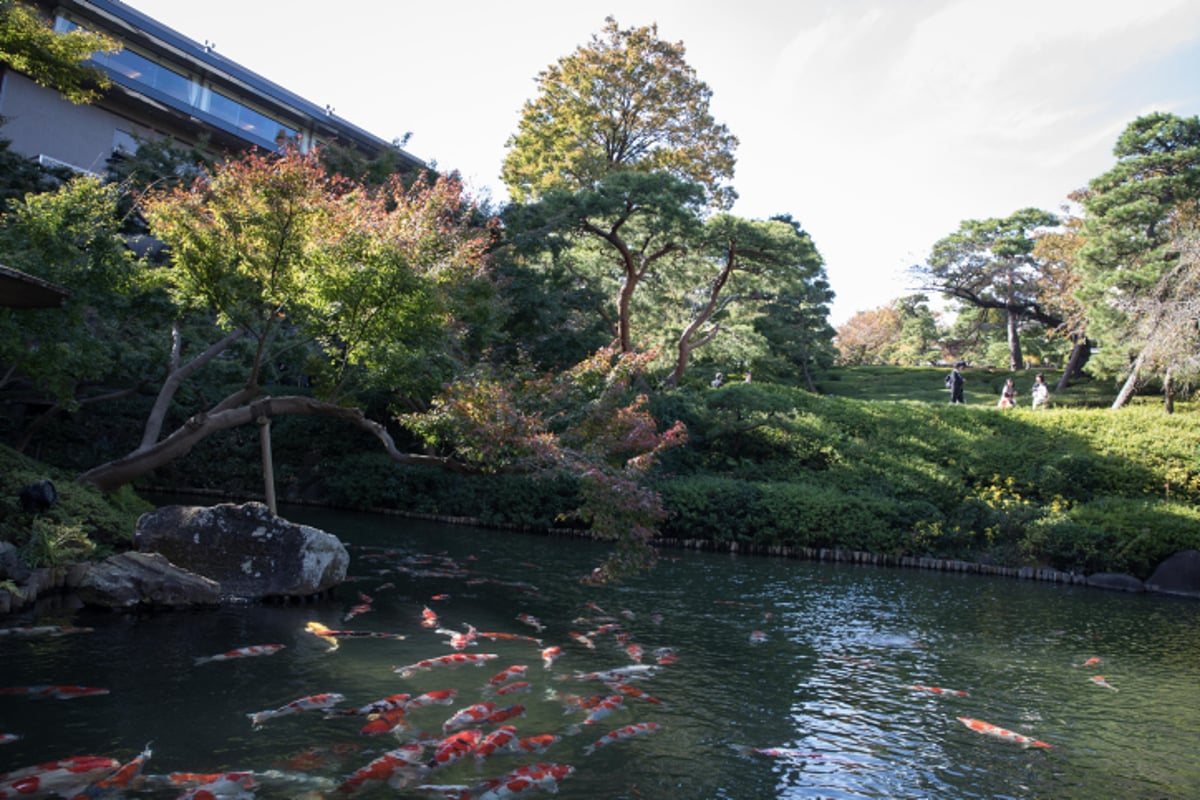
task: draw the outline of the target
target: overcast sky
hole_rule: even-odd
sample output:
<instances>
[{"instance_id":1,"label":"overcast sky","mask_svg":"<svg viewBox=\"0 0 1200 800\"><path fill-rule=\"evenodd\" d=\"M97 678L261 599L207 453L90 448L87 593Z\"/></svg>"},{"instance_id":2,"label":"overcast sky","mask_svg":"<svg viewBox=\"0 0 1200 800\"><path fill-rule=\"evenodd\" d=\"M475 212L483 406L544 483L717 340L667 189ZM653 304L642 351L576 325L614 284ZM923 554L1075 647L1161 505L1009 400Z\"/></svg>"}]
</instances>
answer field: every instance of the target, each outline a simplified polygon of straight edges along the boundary
<instances>
[{"instance_id":1,"label":"overcast sky","mask_svg":"<svg viewBox=\"0 0 1200 800\"><path fill-rule=\"evenodd\" d=\"M443 169L459 169L475 193L506 200L498 174L523 103L535 93L537 72L586 43L611 13L622 28L657 23L660 39L684 42L688 62L713 91L712 111L740 140L734 185L740 196L734 213L754 219L787 212L802 223L822 254L834 292L833 324L911 292L906 267L924 261L933 243L956 230L962 220L1005 216L1028 206L1058 211L1070 193L1112 166L1114 141L1130 121L1154 110L1192 117L1200 113L1200 3L1195 0L929 0L609 0L608 4L537 0L430 2L363 0L341 3L270 0L131 0L128 4L251 69L386 140L413 133L405 149Z\"/></svg>"}]
</instances>

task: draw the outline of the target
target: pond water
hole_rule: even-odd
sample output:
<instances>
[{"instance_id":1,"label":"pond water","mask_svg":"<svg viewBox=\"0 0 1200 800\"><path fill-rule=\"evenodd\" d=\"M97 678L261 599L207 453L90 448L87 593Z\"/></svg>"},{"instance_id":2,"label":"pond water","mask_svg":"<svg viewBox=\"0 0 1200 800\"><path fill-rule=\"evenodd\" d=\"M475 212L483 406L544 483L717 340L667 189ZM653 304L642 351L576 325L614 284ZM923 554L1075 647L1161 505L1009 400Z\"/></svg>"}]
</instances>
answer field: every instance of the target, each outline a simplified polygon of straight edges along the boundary
<instances>
[{"instance_id":1,"label":"pond water","mask_svg":"<svg viewBox=\"0 0 1200 800\"><path fill-rule=\"evenodd\" d=\"M308 509L284 509L284 516L335 532L351 548L353 579L328 599L296 605L252 605L194 612L121 615L52 604L5 619L0 625L76 625L93 629L61 636L0 636L0 688L84 684L110 693L64 700L0 693L0 731L21 737L0 747L0 773L72 756L98 755L126 762L152 743L141 783L92 796L174 798L187 788L165 778L171 772L254 771L255 784L216 797L337 797L344 778L405 743L427 743L420 758L429 761L452 713L481 702L524 705L524 715L507 720L521 737L559 735L542 753L502 752L363 787L361 797L519 796L484 784L528 764L553 763L575 768L556 784L560 798L1200 798L1200 602L993 578L668 550L655 570L614 587L589 587L578 582L607 551L594 543ZM418 694L455 689L453 703L411 708L389 734L363 736L364 716L307 711L269 719L256 729L247 715L324 692L345 695L338 709L353 709L398 693ZM480 633L461 653L495 655L480 667L418 669L406 678L393 669L456 652L447 634L421 624L427 606L445 631ZM485 691L489 678L521 665L530 690L498 697ZM336 648L304 627L315 620L333 629L403 634L405 639L341 637ZM263 643L285 645L273 654L196 664L195 659ZM989 723L1051 745L1029 746L970 729L960 718ZM620 690L584 674L633 666L640 645L643 674L629 675ZM622 695L616 710L588 725L582 699ZM604 735L641 722L638 734L594 745ZM540 651L553 644L563 652L547 669ZM372 602L347 621L362 592ZM517 619L520 613L538 618L542 632ZM501 722L469 726L492 733ZM488 637L490 632L542 639Z\"/></svg>"}]
</instances>

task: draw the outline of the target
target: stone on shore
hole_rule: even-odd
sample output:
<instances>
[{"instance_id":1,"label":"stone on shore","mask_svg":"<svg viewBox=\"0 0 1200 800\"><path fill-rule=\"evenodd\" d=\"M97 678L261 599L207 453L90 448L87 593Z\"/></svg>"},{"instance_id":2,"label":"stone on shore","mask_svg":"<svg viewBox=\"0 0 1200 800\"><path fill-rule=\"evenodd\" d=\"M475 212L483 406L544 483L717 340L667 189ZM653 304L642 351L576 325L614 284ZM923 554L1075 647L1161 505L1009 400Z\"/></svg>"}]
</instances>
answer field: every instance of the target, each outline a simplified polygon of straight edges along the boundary
<instances>
[{"instance_id":1,"label":"stone on shore","mask_svg":"<svg viewBox=\"0 0 1200 800\"><path fill-rule=\"evenodd\" d=\"M128 552L112 556L100 562L89 564L79 579L76 588L77 595L84 604L114 609L129 609L134 607L175 608L214 605L220 602L220 586L216 582L176 567L160 554Z\"/></svg>"},{"instance_id":2,"label":"stone on shore","mask_svg":"<svg viewBox=\"0 0 1200 800\"><path fill-rule=\"evenodd\" d=\"M142 515L137 524L134 540L139 551L161 553L175 565L218 582L222 596L253 599L281 597L305 597L323 592L345 581L350 555L336 536L309 526L295 524L275 515L262 503L251 502L243 504L220 504L213 506L164 506Z\"/></svg>"},{"instance_id":3,"label":"stone on shore","mask_svg":"<svg viewBox=\"0 0 1200 800\"><path fill-rule=\"evenodd\" d=\"M1146 589L1151 591L1196 598L1200 598L1200 551L1194 549L1177 552L1161 562L1146 582Z\"/></svg>"}]
</instances>

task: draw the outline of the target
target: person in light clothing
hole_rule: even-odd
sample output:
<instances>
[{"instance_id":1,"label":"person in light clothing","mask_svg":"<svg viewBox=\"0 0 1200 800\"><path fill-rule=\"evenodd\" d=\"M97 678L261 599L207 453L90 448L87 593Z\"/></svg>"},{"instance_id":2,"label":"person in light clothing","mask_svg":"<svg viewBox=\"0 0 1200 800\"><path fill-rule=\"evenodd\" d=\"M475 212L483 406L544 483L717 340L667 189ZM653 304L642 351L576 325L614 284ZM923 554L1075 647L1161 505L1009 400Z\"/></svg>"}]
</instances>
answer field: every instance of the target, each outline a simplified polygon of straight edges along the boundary
<instances>
[{"instance_id":1,"label":"person in light clothing","mask_svg":"<svg viewBox=\"0 0 1200 800\"><path fill-rule=\"evenodd\" d=\"M1031 392L1032 396L1032 408L1035 410L1044 408L1047 406L1049 398L1049 390L1042 373L1037 373Z\"/></svg>"}]
</instances>

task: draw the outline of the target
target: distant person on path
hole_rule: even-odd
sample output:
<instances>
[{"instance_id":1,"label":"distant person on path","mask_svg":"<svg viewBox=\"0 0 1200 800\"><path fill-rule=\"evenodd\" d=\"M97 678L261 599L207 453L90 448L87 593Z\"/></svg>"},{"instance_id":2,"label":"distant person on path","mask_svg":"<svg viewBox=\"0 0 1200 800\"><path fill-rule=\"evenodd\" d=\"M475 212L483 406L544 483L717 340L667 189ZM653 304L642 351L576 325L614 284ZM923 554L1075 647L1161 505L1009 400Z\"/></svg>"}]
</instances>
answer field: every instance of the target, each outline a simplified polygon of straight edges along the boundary
<instances>
[{"instance_id":1,"label":"distant person on path","mask_svg":"<svg viewBox=\"0 0 1200 800\"><path fill-rule=\"evenodd\" d=\"M964 389L965 379L961 371L966 367L966 363L961 361L956 363L951 373L946 376L945 381L945 385L951 392L950 401L953 404L964 404Z\"/></svg>"},{"instance_id":2,"label":"distant person on path","mask_svg":"<svg viewBox=\"0 0 1200 800\"><path fill-rule=\"evenodd\" d=\"M1016 404L1016 391L1014 381L1011 377L1006 381L1001 393L1001 397L998 406L1002 409L1008 409L1015 408Z\"/></svg>"},{"instance_id":3,"label":"distant person on path","mask_svg":"<svg viewBox=\"0 0 1200 800\"><path fill-rule=\"evenodd\" d=\"M1043 373L1037 373L1031 392L1032 396L1032 408L1035 410L1047 407L1049 396L1049 388L1045 382Z\"/></svg>"},{"instance_id":4,"label":"distant person on path","mask_svg":"<svg viewBox=\"0 0 1200 800\"><path fill-rule=\"evenodd\" d=\"M724 380L724 376L721 372L717 372L714 378L710 384L712 388L720 388L723 384Z\"/></svg>"}]
</instances>

